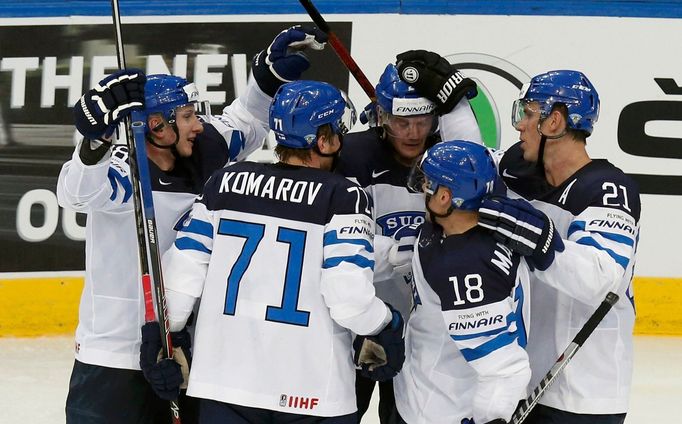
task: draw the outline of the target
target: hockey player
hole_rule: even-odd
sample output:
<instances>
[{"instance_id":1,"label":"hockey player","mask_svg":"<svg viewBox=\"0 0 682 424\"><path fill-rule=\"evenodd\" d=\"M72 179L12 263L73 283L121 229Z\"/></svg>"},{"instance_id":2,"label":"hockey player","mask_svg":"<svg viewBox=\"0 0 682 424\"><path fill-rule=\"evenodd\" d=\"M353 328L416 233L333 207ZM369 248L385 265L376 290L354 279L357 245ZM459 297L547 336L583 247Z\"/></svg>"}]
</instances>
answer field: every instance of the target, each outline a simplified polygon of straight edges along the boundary
<instances>
[{"instance_id":1,"label":"hockey player","mask_svg":"<svg viewBox=\"0 0 682 424\"><path fill-rule=\"evenodd\" d=\"M77 145L71 160L64 164L58 180L58 198L61 206L87 213L85 283L81 300L76 338L76 356L66 404L66 423L168 423L170 418L168 403L158 398L144 379L163 371L155 366L156 357L140 372L140 334L144 313L129 172L127 146L111 143L109 138L120 121L135 108L143 108L147 119L147 149L157 221L158 242L162 252L171 245L195 198L212 172L231 161L241 160L260 146L267 133L267 113L273 94L285 79L295 79L310 65L302 55L286 55L289 45L307 45L320 48L326 38L320 31L291 28L278 35L268 49L257 56L254 66L255 79L249 82L245 94L226 107L221 116L198 116L195 110L198 94L195 86L184 79L169 75L154 75L147 78L140 71L124 70L106 78L82 97L74 107L77 128L86 138ZM146 335L158 337L158 324L146 324ZM177 398L177 390L156 393L165 399ZM188 340L185 334L180 344L187 349Z\"/></svg>"},{"instance_id":2,"label":"hockey player","mask_svg":"<svg viewBox=\"0 0 682 424\"><path fill-rule=\"evenodd\" d=\"M179 231L174 245L163 258L169 316L172 330L183 328L196 300L201 298L196 325L196 336L187 394L201 398L201 423L356 423L356 405L353 386L355 372L351 354L351 332L371 336L387 355L386 367L399 370L404 358L401 315L374 296L372 281L374 263L372 202L359 186L330 171L341 146L341 139L355 120L352 106L335 87L323 82L301 81L283 85L275 96L270 111L270 126L276 135L278 164L242 162L213 174L193 207L188 224Z\"/></svg>"},{"instance_id":3,"label":"hockey player","mask_svg":"<svg viewBox=\"0 0 682 424\"><path fill-rule=\"evenodd\" d=\"M509 420L519 401L524 398L531 372L526 351L526 328L529 322L528 286L529 278L528 267L520 256L496 241L490 233L477 225L477 210L484 196L493 192L497 171L490 151L482 145L467 141L444 141L429 149L411 177L410 186L416 190L422 189L426 194L427 221L422 225L413 260L415 307L407 324L406 341L406 359L403 369L394 379L396 402L399 417L393 422L414 424L439 423L503 423Z\"/></svg>"},{"instance_id":4,"label":"hockey player","mask_svg":"<svg viewBox=\"0 0 682 424\"><path fill-rule=\"evenodd\" d=\"M402 237L405 247L412 248L405 241L414 239L416 232L412 225L424 222L424 194L409 191L407 187L407 178L414 162L421 157L425 150L440 140L440 134L435 132L438 127L438 114L444 114L452 110L445 125L450 137L473 140L481 143L481 135L474 115L466 97L475 94L475 82L465 78L450 95L448 106L436 109L436 104L418 94L413 87L400 80L395 65L389 64L385 69L376 87L377 101L375 114L378 125L361 132L351 133L345 139L337 171L359 184L373 200L375 222L375 249L376 265L374 283L378 296L398 309L406 318L409 314L412 304L410 284L411 272L411 251L397 251L398 242ZM366 370L359 370L356 377L356 390L358 406L358 422L368 408L374 388L376 376ZM391 379L379 383L380 396L379 415L381 423L386 424L395 406ZM451 69L452 75L459 72Z\"/></svg>"},{"instance_id":5,"label":"hockey player","mask_svg":"<svg viewBox=\"0 0 682 424\"><path fill-rule=\"evenodd\" d=\"M636 249L639 238L640 201L637 185L620 170L606 160L590 158L586 150L586 140L591 134L599 113L599 97L594 86L582 72L560 69L538 75L522 88L519 98L514 104L512 121L522 140L507 150L499 165L500 174L514 195L519 195L531 201L532 206L520 200L489 200L482 207L480 224L494 230L497 237L509 247L525 256L533 269L532 292L533 316L528 351L533 371L532 386L537 384L609 291L617 293L621 297L575 358L548 390L526 423L587 423L602 424L623 423L627 412L633 361L632 333L635 313L631 283L634 271ZM421 63L405 63L420 71Z\"/></svg>"}]
</instances>

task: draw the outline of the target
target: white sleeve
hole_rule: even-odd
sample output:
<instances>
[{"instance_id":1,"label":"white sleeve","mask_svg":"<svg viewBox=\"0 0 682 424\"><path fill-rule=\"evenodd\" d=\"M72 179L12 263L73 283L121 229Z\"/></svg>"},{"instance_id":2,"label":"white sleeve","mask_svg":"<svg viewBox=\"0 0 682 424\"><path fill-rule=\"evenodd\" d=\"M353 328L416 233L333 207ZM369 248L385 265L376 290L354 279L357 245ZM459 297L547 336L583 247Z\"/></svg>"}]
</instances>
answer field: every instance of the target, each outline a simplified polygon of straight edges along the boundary
<instances>
[{"instance_id":1,"label":"white sleeve","mask_svg":"<svg viewBox=\"0 0 682 424\"><path fill-rule=\"evenodd\" d=\"M231 161L239 161L244 159L250 154L261 147L269 130L268 118L270 105L272 98L265 94L258 86L253 77L251 77L244 93L223 109L222 115L211 116L211 123L225 139L229 147ZM241 132L243 138L235 138L232 133L235 129ZM240 143L233 147L232 143Z\"/></svg>"},{"instance_id":2,"label":"white sleeve","mask_svg":"<svg viewBox=\"0 0 682 424\"><path fill-rule=\"evenodd\" d=\"M197 299L201 297L204 285L213 246L213 232L212 216L203 203L195 202L192 209L189 222L178 231L175 242L163 256L162 261L166 298L171 331L177 331L183 328Z\"/></svg>"},{"instance_id":3,"label":"white sleeve","mask_svg":"<svg viewBox=\"0 0 682 424\"><path fill-rule=\"evenodd\" d=\"M378 333L391 320L391 312L385 304L375 296L373 282L374 252L372 240L374 229L374 221L364 214L349 214L347 215L334 215L325 228L323 251L323 265L321 279L321 292L326 304L329 308L332 319L340 325L359 335L370 335ZM356 229L358 231L341 231L349 228Z\"/></svg>"},{"instance_id":4,"label":"white sleeve","mask_svg":"<svg viewBox=\"0 0 682 424\"><path fill-rule=\"evenodd\" d=\"M133 188L129 177L130 171L127 161L128 153L127 146L117 145L95 165L85 165L79 156L81 140L76 147L71 159L63 165L58 178L57 189L58 202L60 206L81 212L87 212L93 210L114 212L132 210L132 198Z\"/></svg>"},{"instance_id":5,"label":"white sleeve","mask_svg":"<svg viewBox=\"0 0 682 424\"><path fill-rule=\"evenodd\" d=\"M439 118L439 126L441 139L445 141L452 140L463 140L472 141L483 145L483 141L479 127L472 109L467 99L464 96L458 103L453 110Z\"/></svg>"},{"instance_id":6,"label":"white sleeve","mask_svg":"<svg viewBox=\"0 0 682 424\"><path fill-rule=\"evenodd\" d=\"M635 219L625 211L602 207L588 207L572 220L564 240L565 250L555 254L555 260L547 270L533 272L539 279L553 287L588 305L598 305L608 292L612 291L620 295L628 288L629 279L623 277L632 271L639 229ZM602 225L609 222L609 226Z\"/></svg>"},{"instance_id":7,"label":"white sleeve","mask_svg":"<svg viewBox=\"0 0 682 424\"><path fill-rule=\"evenodd\" d=\"M383 281L391 278L395 267L389 262L388 258L390 249L396 242L390 237L376 234L374 238L375 263L374 274L374 281Z\"/></svg>"}]
</instances>

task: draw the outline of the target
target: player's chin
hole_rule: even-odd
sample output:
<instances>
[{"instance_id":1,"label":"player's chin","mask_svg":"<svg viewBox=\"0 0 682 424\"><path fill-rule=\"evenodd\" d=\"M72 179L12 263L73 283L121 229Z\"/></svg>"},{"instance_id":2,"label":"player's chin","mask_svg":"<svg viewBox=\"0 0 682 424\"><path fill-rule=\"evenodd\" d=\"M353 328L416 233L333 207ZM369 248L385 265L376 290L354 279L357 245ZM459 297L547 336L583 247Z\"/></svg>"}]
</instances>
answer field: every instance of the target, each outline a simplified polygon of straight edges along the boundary
<instances>
[{"instance_id":1,"label":"player's chin","mask_svg":"<svg viewBox=\"0 0 682 424\"><path fill-rule=\"evenodd\" d=\"M189 139L187 139L177 145L177 150L180 156L183 157L187 157L191 156L193 151L194 145L194 141Z\"/></svg>"}]
</instances>

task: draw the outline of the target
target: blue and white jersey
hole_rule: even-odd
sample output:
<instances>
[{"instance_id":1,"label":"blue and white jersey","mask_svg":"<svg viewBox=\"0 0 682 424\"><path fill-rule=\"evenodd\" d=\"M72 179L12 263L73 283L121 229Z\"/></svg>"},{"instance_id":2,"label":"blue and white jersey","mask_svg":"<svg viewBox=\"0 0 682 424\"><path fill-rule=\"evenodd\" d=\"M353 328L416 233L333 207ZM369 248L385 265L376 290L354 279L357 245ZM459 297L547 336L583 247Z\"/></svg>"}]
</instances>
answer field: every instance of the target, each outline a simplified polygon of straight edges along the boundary
<instances>
[{"instance_id":1,"label":"blue and white jersey","mask_svg":"<svg viewBox=\"0 0 682 424\"><path fill-rule=\"evenodd\" d=\"M473 418L477 422L486 422L499 418L509 420L519 401L526 396L526 389L531 373L527 354L525 350L529 320L529 270L524 260L494 240L490 233L477 226L461 234L444 237L441 227L428 222L422 226L413 261L415 306L407 326L406 337L406 360L402 370L394 380L396 404L401 417L410 424L442 423L460 423L465 418Z\"/></svg>"},{"instance_id":2,"label":"blue and white jersey","mask_svg":"<svg viewBox=\"0 0 682 424\"><path fill-rule=\"evenodd\" d=\"M337 416L356 412L354 384L355 370L351 353L351 331L357 334L377 334L390 320L390 310L375 295L372 283L374 260L371 200L360 187L339 175L313 168L276 164L242 162L230 166L213 175L192 209L191 215L163 259L169 316L172 329L182 328L192 308L186 301L201 298L196 324L192 366L189 380L188 395L262 409L315 416Z\"/></svg>"},{"instance_id":3,"label":"blue and white jersey","mask_svg":"<svg viewBox=\"0 0 682 424\"><path fill-rule=\"evenodd\" d=\"M63 165L57 186L59 205L87 214L86 234L85 283L80 303L79 322L76 332L76 359L85 363L115 368L139 370L140 327L144 324L144 305L141 284L138 251L127 145L116 145L98 164L84 165L79 156L80 143L70 160ZM267 112L271 98L260 91L255 82L251 82L244 95L225 108L222 115L211 117L210 124L204 124L204 132L196 137L191 157L178 159L173 170L165 172L149 161L159 247L161 252L167 250L175 238L175 234L189 211L195 198L211 174L231 161L241 160L261 146L267 131Z\"/></svg>"},{"instance_id":4,"label":"blue and white jersey","mask_svg":"<svg viewBox=\"0 0 682 424\"><path fill-rule=\"evenodd\" d=\"M374 206L376 263L374 283L379 297L393 306L407 319L411 306L410 280L411 272L408 265L395 269L388 261L388 251L394 243L393 236L396 231L403 227L424 222L425 210L423 193L415 193L407 189L407 182L411 168L402 164L396 160L394 152L388 140L382 140L381 129L375 127L362 132L352 133L345 136L337 172L356 182L373 198ZM426 142L426 149L440 141L443 133L449 140L459 139L482 143L482 137L474 114L467 100L463 98L450 113L438 119L440 132L429 137ZM405 231L404 236L410 235Z\"/></svg>"},{"instance_id":5,"label":"blue and white jersey","mask_svg":"<svg viewBox=\"0 0 682 424\"><path fill-rule=\"evenodd\" d=\"M547 391L539 403L570 412L594 414L623 413L627 411L631 380L633 356L632 337L635 316L634 299L631 285L639 236L640 200L637 185L620 170L605 160L593 160L567 179L559 187L550 187L535 165L524 161L519 145L515 145L506 152L500 163L500 173L511 191L525 198L552 218L565 244L565 251L556 254L556 259L546 271L535 271L532 276L533 319L528 349L533 371L532 386L538 383L609 291L617 293L620 298L573 360Z\"/></svg>"},{"instance_id":6,"label":"blue and white jersey","mask_svg":"<svg viewBox=\"0 0 682 424\"><path fill-rule=\"evenodd\" d=\"M360 185L374 201L375 243L377 261L374 282L378 296L401 312L403 317L407 318L411 309L410 273L393 272L393 268L387 260L388 250L394 242L392 237L397 230L405 226L424 222L424 194L409 191L406 186L411 167L400 164L394 157L394 153L389 142L382 140L379 128L371 128L362 132L348 134L344 139L344 145L336 171ZM428 147L440 140L437 136L431 136L427 142Z\"/></svg>"}]
</instances>

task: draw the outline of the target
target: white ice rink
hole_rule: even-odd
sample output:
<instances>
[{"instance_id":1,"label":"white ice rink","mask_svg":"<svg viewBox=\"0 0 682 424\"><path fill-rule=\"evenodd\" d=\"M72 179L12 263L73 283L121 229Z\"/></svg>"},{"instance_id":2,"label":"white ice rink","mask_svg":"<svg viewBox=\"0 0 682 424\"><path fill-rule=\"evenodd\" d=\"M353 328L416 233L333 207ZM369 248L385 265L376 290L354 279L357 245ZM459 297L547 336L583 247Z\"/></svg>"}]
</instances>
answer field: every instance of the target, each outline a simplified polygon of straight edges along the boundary
<instances>
[{"instance_id":1,"label":"white ice rink","mask_svg":"<svg viewBox=\"0 0 682 424\"><path fill-rule=\"evenodd\" d=\"M65 421L63 410L73 358L71 336L50 338L26 339L0 338L0 423L11 424L59 424ZM635 340L635 359L634 382L631 398L631 408L625 424L674 423L682 423L679 412L682 395L682 337L663 337L637 336ZM375 411L371 411L371 415L364 418L362 424L378 424ZM371 407L376 409L376 398Z\"/></svg>"}]
</instances>

